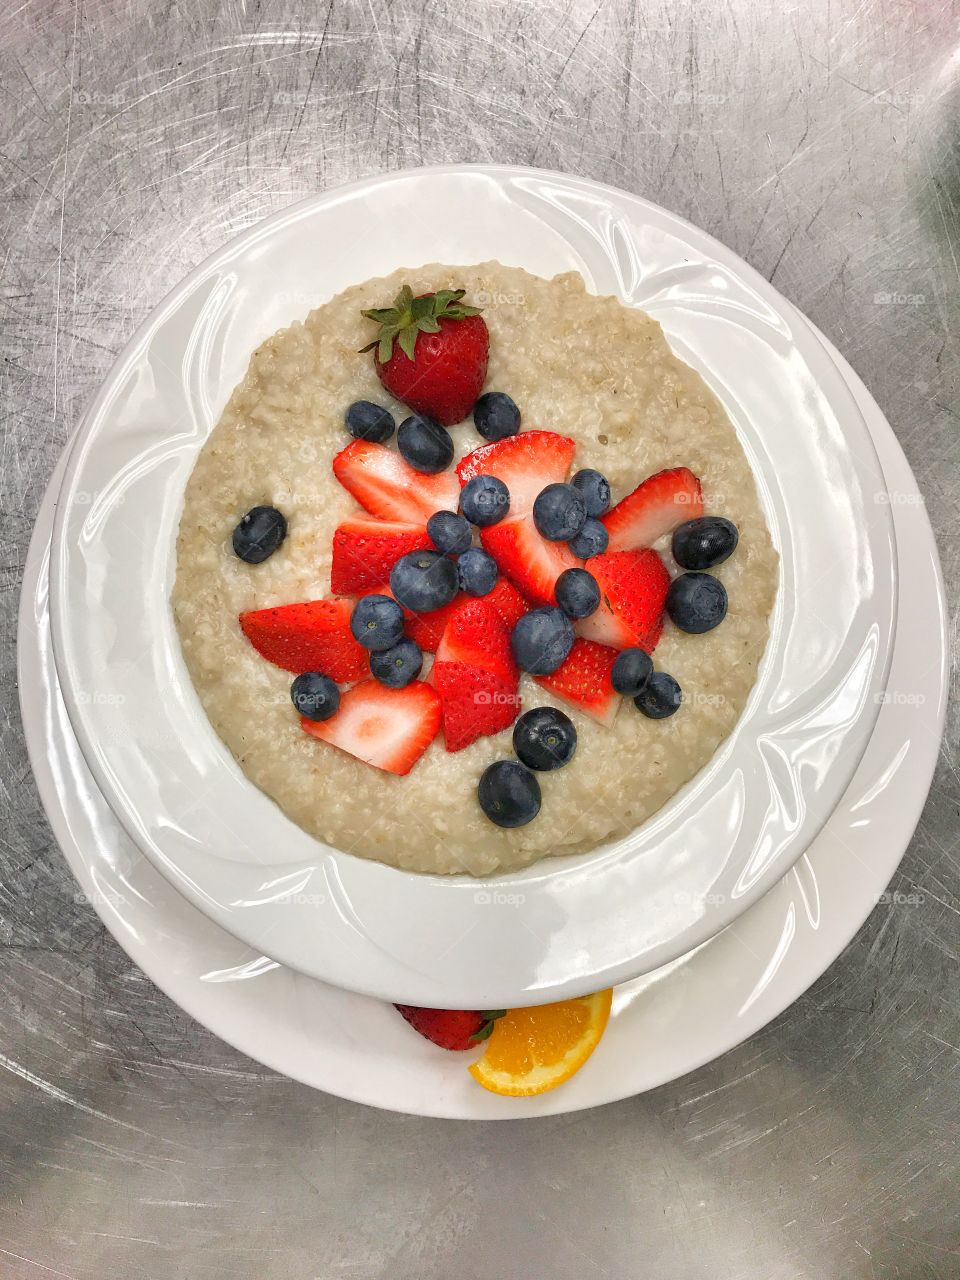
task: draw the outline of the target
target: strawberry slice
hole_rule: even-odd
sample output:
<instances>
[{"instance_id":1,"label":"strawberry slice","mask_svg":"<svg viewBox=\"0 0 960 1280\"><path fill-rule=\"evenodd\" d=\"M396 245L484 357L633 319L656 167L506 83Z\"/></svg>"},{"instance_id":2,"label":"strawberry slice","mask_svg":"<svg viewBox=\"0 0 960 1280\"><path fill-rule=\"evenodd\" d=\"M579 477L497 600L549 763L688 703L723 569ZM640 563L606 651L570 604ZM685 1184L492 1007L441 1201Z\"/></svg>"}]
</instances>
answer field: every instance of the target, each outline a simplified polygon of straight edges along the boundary
<instances>
[{"instance_id":1,"label":"strawberry slice","mask_svg":"<svg viewBox=\"0 0 960 1280\"><path fill-rule=\"evenodd\" d=\"M549 484L565 480L575 452L575 441L550 431L529 430L477 448L459 462L456 471L462 486L479 474L494 475L506 484L510 493L510 517L530 515L536 496Z\"/></svg>"},{"instance_id":2,"label":"strawberry slice","mask_svg":"<svg viewBox=\"0 0 960 1280\"><path fill-rule=\"evenodd\" d=\"M573 705L608 727L616 716L621 700L611 684L611 672L618 653L616 649L577 637L568 656L557 670L549 675L535 678L542 687Z\"/></svg>"},{"instance_id":3,"label":"strawberry slice","mask_svg":"<svg viewBox=\"0 0 960 1280\"><path fill-rule=\"evenodd\" d=\"M378 443L356 439L334 457L332 465L336 478L370 514L385 520L423 524L437 510L457 510L460 486L452 469L431 476L417 471L405 462L398 452Z\"/></svg>"},{"instance_id":4,"label":"strawberry slice","mask_svg":"<svg viewBox=\"0 0 960 1280\"><path fill-rule=\"evenodd\" d=\"M407 774L436 736L441 722L440 700L437 691L423 681L414 681L402 689L389 688L374 680L365 680L342 694L338 711L327 721L314 721L302 716L301 725L306 732L338 748L379 769L403 776Z\"/></svg>"},{"instance_id":5,"label":"strawberry slice","mask_svg":"<svg viewBox=\"0 0 960 1280\"><path fill-rule=\"evenodd\" d=\"M389 578L390 571L398 559L409 552L432 547L424 525L382 521L360 516L342 522L334 532L331 577L332 591L342 595L359 595L378 590Z\"/></svg>"},{"instance_id":6,"label":"strawberry slice","mask_svg":"<svg viewBox=\"0 0 960 1280\"><path fill-rule=\"evenodd\" d=\"M517 679L509 680L498 674L462 663L436 661L431 673L442 702L442 718L446 749L453 753L468 746L482 736L495 734L509 727L517 717L520 709Z\"/></svg>"},{"instance_id":7,"label":"strawberry slice","mask_svg":"<svg viewBox=\"0 0 960 1280\"><path fill-rule=\"evenodd\" d=\"M404 609L406 632L418 645L422 650L435 653L442 640L448 621L459 605L466 597L460 592L452 601L438 609L420 614ZM383 593L391 594L388 587Z\"/></svg>"},{"instance_id":8,"label":"strawberry slice","mask_svg":"<svg viewBox=\"0 0 960 1280\"><path fill-rule=\"evenodd\" d=\"M529 604L508 579L504 578L499 578L492 589L484 599L494 606L510 633L517 622L530 608Z\"/></svg>"},{"instance_id":9,"label":"strawberry slice","mask_svg":"<svg viewBox=\"0 0 960 1280\"><path fill-rule=\"evenodd\" d=\"M352 606L349 601L326 599L268 608L244 613L239 616L240 627L251 644L266 660L287 671L298 674L310 671L321 672L340 684L358 680L368 671L368 655L353 637L349 625Z\"/></svg>"},{"instance_id":10,"label":"strawberry slice","mask_svg":"<svg viewBox=\"0 0 960 1280\"><path fill-rule=\"evenodd\" d=\"M577 630L582 637L616 648L639 646L651 654L660 637L664 605L670 582L670 576L658 554L649 548L633 551L609 552L588 559L587 567L597 580L601 590L601 604L595 613L577 624Z\"/></svg>"},{"instance_id":11,"label":"strawberry slice","mask_svg":"<svg viewBox=\"0 0 960 1280\"><path fill-rule=\"evenodd\" d=\"M480 530L480 536L483 547L496 561L502 573L507 576L527 599L538 604L555 604L554 585L559 574L571 567L582 567L583 561L574 556L566 543L549 541L542 538L529 515L508 519Z\"/></svg>"},{"instance_id":12,"label":"strawberry slice","mask_svg":"<svg viewBox=\"0 0 960 1280\"><path fill-rule=\"evenodd\" d=\"M466 597L450 615L442 640L436 652L436 664L459 663L495 674L516 685L518 676L510 645L510 632L495 607L484 598Z\"/></svg>"},{"instance_id":13,"label":"strawberry slice","mask_svg":"<svg viewBox=\"0 0 960 1280\"><path fill-rule=\"evenodd\" d=\"M700 481L688 468L682 467L661 471L649 477L601 518L609 534L608 552L614 552L647 547L685 521L702 516L704 508Z\"/></svg>"}]
</instances>

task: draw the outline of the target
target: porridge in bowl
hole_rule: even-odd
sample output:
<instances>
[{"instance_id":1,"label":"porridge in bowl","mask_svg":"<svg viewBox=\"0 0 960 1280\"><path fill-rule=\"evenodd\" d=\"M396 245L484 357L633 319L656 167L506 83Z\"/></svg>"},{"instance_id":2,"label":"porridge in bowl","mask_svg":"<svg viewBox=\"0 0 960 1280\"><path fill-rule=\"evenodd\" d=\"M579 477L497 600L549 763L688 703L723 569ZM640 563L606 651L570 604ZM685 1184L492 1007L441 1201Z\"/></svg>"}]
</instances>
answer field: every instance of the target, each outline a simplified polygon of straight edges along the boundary
<instances>
[{"instance_id":1,"label":"porridge in bowl","mask_svg":"<svg viewBox=\"0 0 960 1280\"><path fill-rule=\"evenodd\" d=\"M655 320L613 298L592 296L573 272L548 280L494 262L471 267L426 266L354 286L261 344L203 448L186 487L172 605L185 661L210 721L247 776L307 832L339 849L409 870L480 875L517 869L547 855L583 853L635 830L706 764L742 713L766 645L779 569L751 470L733 426L699 375L672 354Z\"/></svg>"}]
</instances>

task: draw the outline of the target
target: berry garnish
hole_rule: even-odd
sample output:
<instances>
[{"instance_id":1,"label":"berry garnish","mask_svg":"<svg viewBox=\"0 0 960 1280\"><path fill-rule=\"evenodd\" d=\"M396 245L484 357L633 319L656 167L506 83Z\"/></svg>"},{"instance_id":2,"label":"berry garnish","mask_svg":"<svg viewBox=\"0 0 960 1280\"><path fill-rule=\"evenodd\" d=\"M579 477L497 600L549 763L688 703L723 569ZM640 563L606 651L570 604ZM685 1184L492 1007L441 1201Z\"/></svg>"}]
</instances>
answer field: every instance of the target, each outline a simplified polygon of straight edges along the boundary
<instances>
[{"instance_id":1,"label":"berry garnish","mask_svg":"<svg viewBox=\"0 0 960 1280\"><path fill-rule=\"evenodd\" d=\"M388 596L380 594L371 594L360 599L353 608L350 623L352 633L359 644L368 650L379 651L391 649L402 637L404 622L403 612L397 601Z\"/></svg>"},{"instance_id":2,"label":"berry garnish","mask_svg":"<svg viewBox=\"0 0 960 1280\"><path fill-rule=\"evenodd\" d=\"M457 751L469 745L479 737L499 732L513 723L519 710L518 675L511 651L508 629L494 605L485 599L464 599L452 610L435 658L433 678L442 700L445 744L449 751Z\"/></svg>"},{"instance_id":3,"label":"berry garnish","mask_svg":"<svg viewBox=\"0 0 960 1280\"><path fill-rule=\"evenodd\" d=\"M589 617L580 622L578 630L584 637L615 648L639 647L652 652L661 634L663 609L670 582L669 575L658 554L649 548L635 551L611 552L591 558L589 566L600 587L602 597L600 607Z\"/></svg>"},{"instance_id":4,"label":"berry garnish","mask_svg":"<svg viewBox=\"0 0 960 1280\"><path fill-rule=\"evenodd\" d=\"M474 477L467 482L460 494L460 506L466 520L479 527L488 527L501 521L507 516L510 508L510 494L506 485L498 478L482 474Z\"/></svg>"},{"instance_id":5,"label":"berry garnish","mask_svg":"<svg viewBox=\"0 0 960 1280\"><path fill-rule=\"evenodd\" d=\"M262 609L241 614L238 622L245 636L262 657L277 666L294 674L322 671L338 682L347 682L359 679L364 675L367 664L366 652L355 640L350 629L351 604L344 600L319 600Z\"/></svg>"},{"instance_id":6,"label":"berry garnish","mask_svg":"<svg viewBox=\"0 0 960 1280\"><path fill-rule=\"evenodd\" d=\"M611 683L611 671L618 651L601 644L577 637L565 661L552 674L535 677L538 684L549 692L576 707L585 714L607 726L612 725L621 703Z\"/></svg>"},{"instance_id":7,"label":"berry garnish","mask_svg":"<svg viewBox=\"0 0 960 1280\"><path fill-rule=\"evenodd\" d=\"M388 410L370 401L359 400L349 406L345 415L345 424L352 437L373 442L382 443L391 437L396 428L395 418Z\"/></svg>"},{"instance_id":8,"label":"berry garnish","mask_svg":"<svg viewBox=\"0 0 960 1280\"><path fill-rule=\"evenodd\" d=\"M430 539L423 525L382 521L361 516L343 521L334 532L331 574L331 588L337 595L362 595L379 589L386 582L395 563L407 553L430 548Z\"/></svg>"},{"instance_id":9,"label":"berry garnish","mask_svg":"<svg viewBox=\"0 0 960 1280\"><path fill-rule=\"evenodd\" d=\"M542 490L535 500L533 507L533 517L535 525L542 536L552 541L567 541L576 537L582 528L587 516L583 499L573 485L562 483L553 483Z\"/></svg>"},{"instance_id":10,"label":"berry garnish","mask_svg":"<svg viewBox=\"0 0 960 1280\"><path fill-rule=\"evenodd\" d=\"M453 599L458 590L458 577L456 565L447 557L435 551L424 550L410 553L397 561L391 570L389 580L391 590L397 601L406 608L418 613L431 611L442 607Z\"/></svg>"},{"instance_id":11,"label":"berry garnish","mask_svg":"<svg viewBox=\"0 0 960 1280\"><path fill-rule=\"evenodd\" d=\"M682 691L677 681L666 672L653 672L640 694L633 699L637 709L650 719L662 719L673 715L682 703Z\"/></svg>"},{"instance_id":12,"label":"berry garnish","mask_svg":"<svg viewBox=\"0 0 960 1280\"><path fill-rule=\"evenodd\" d=\"M722 517L710 516L686 521L673 532L672 551L675 560L682 567L689 570L704 570L726 561L737 547L739 536L737 528L732 522Z\"/></svg>"},{"instance_id":13,"label":"berry garnish","mask_svg":"<svg viewBox=\"0 0 960 1280\"><path fill-rule=\"evenodd\" d=\"M511 647L515 660L521 669L535 675L547 675L555 671L569 654L575 638L572 623L558 608L539 608L526 614L516 623L511 638Z\"/></svg>"},{"instance_id":14,"label":"berry garnish","mask_svg":"<svg viewBox=\"0 0 960 1280\"><path fill-rule=\"evenodd\" d=\"M232 539L233 550L240 559L249 564L260 564L270 557L284 541L287 531L287 522L282 513L275 508L268 506L256 506L246 513L234 529Z\"/></svg>"},{"instance_id":15,"label":"berry garnish","mask_svg":"<svg viewBox=\"0 0 960 1280\"><path fill-rule=\"evenodd\" d=\"M695 571L682 574L671 583L666 599L666 610L674 624L684 632L698 634L711 630L722 622L727 613L727 593L722 583L711 574Z\"/></svg>"},{"instance_id":16,"label":"berry garnish","mask_svg":"<svg viewBox=\"0 0 960 1280\"><path fill-rule=\"evenodd\" d=\"M511 397L501 392L488 392L481 396L474 405L473 416L478 433L488 441L496 441L517 433L520 429L521 417L519 409Z\"/></svg>"},{"instance_id":17,"label":"berry garnish","mask_svg":"<svg viewBox=\"0 0 960 1280\"><path fill-rule=\"evenodd\" d=\"M427 531L436 550L446 554L461 554L470 548L472 539L472 530L466 518L451 511L437 511L427 520Z\"/></svg>"},{"instance_id":18,"label":"berry garnish","mask_svg":"<svg viewBox=\"0 0 960 1280\"><path fill-rule=\"evenodd\" d=\"M362 440L354 440L334 457L332 466L336 478L370 514L384 520L423 524L436 510L456 509L460 494L460 483L453 471L444 471L432 476L423 473L408 465L398 452L383 445Z\"/></svg>"},{"instance_id":19,"label":"berry garnish","mask_svg":"<svg viewBox=\"0 0 960 1280\"><path fill-rule=\"evenodd\" d=\"M521 763L510 760L500 760L489 765L482 774L478 787L478 800L485 815L499 827L514 828L527 824L537 816L541 806L541 794L539 782L533 773Z\"/></svg>"},{"instance_id":20,"label":"berry garnish","mask_svg":"<svg viewBox=\"0 0 960 1280\"><path fill-rule=\"evenodd\" d=\"M585 569L571 568L564 571L557 579L555 586L555 596L558 605L567 616L573 619L582 619L593 613L599 607L601 596L599 587L593 575Z\"/></svg>"},{"instance_id":21,"label":"berry garnish","mask_svg":"<svg viewBox=\"0 0 960 1280\"><path fill-rule=\"evenodd\" d=\"M648 547L659 538L675 529L679 524L702 515L703 505L700 481L688 468L680 467L659 472L649 477L602 518L610 538L609 549L614 552Z\"/></svg>"},{"instance_id":22,"label":"berry garnish","mask_svg":"<svg viewBox=\"0 0 960 1280\"><path fill-rule=\"evenodd\" d=\"M372 679L366 679L342 694L339 711L328 720L317 722L302 718L301 724L305 731L377 768L400 775L407 774L435 737L440 728L441 710L439 695L431 686L421 681L415 681L400 689L391 689Z\"/></svg>"},{"instance_id":23,"label":"berry garnish","mask_svg":"<svg viewBox=\"0 0 960 1280\"><path fill-rule=\"evenodd\" d=\"M451 463L454 452L453 441L447 429L434 419L421 414L415 414L407 418L399 425L397 442L399 451L404 460L416 471L423 474L435 474L445 470Z\"/></svg>"},{"instance_id":24,"label":"berry garnish","mask_svg":"<svg viewBox=\"0 0 960 1280\"><path fill-rule=\"evenodd\" d=\"M475 597L486 596L495 586L498 574L497 564L487 552L479 548L471 547L460 556L457 564L459 583L462 590L468 594Z\"/></svg>"},{"instance_id":25,"label":"berry garnish","mask_svg":"<svg viewBox=\"0 0 960 1280\"><path fill-rule=\"evenodd\" d=\"M475 1048L489 1037L496 1020L506 1015L505 1010L487 1011L449 1010L398 1005L394 1006L414 1030L439 1047L453 1051L461 1051Z\"/></svg>"},{"instance_id":26,"label":"berry garnish","mask_svg":"<svg viewBox=\"0 0 960 1280\"><path fill-rule=\"evenodd\" d=\"M318 672L307 672L296 677L291 686L291 699L298 713L311 720L322 721L330 718L339 709L340 695L337 685L327 676Z\"/></svg>"},{"instance_id":27,"label":"berry garnish","mask_svg":"<svg viewBox=\"0 0 960 1280\"><path fill-rule=\"evenodd\" d=\"M653 671L653 663L648 653L640 648L633 647L622 650L617 656L611 671L611 681L614 688L621 695L635 697L644 689Z\"/></svg>"},{"instance_id":28,"label":"berry garnish","mask_svg":"<svg viewBox=\"0 0 960 1280\"><path fill-rule=\"evenodd\" d=\"M549 484L564 481L576 448L574 440L553 432L536 430L523 432L477 448L457 463L456 471L462 485L480 474L497 476L509 489L512 516L531 514L536 496Z\"/></svg>"},{"instance_id":29,"label":"berry garnish","mask_svg":"<svg viewBox=\"0 0 960 1280\"><path fill-rule=\"evenodd\" d=\"M569 541L568 545L572 553L582 559L588 559L593 556L602 554L607 550L609 542L609 536L605 527L599 519L588 516L578 534Z\"/></svg>"},{"instance_id":30,"label":"berry garnish","mask_svg":"<svg viewBox=\"0 0 960 1280\"><path fill-rule=\"evenodd\" d=\"M423 652L411 638L403 637L391 648L371 653L370 668L374 677L383 684L392 688L402 688L418 677L423 666Z\"/></svg>"},{"instance_id":31,"label":"berry garnish","mask_svg":"<svg viewBox=\"0 0 960 1280\"><path fill-rule=\"evenodd\" d=\"M571 479L570 483L579 493L583 500L587 515L595 518L604 514L609 508L611 497L611 488L608 480L599 472L590 468L579 470Z\"/></svg>"},{"instance_id":32,"label":"berry garnish","mask_svg":"<svg viewBox=\"0 0 960 1280\"><path fill-rule=\"evenodd\" d=\"M503 574L510 579L522 594L534 603L553 604L555 583L562 572L569 568L583 566L566 544L545 540L537 531L530 516L515 518L481 530L480 537L484 549L493 556Z\"/></svg>"},{"instance_id":33,"label":"berry garnish","mask_svg":"<svg viewBox=\"0 0 960 1280\"><path fill-rule=\"evenodd\" d=\"M381 383L391 394L418 413L425 414L446 427L467 418L480 393L486 374L489 343L488 329L477 309L462 302L465 290L446 290L414 297L408 285L403 287L390 308L364 310L361 314L379 324L377 336L361 350L375 349L375 366Z\"/></svg>"},{"instance_id":34,"label":"berry garnish","mask_svg":"<svg viewBox=\"0 0 960 1280\"><path fill-rule=\"evenodd\" d=\"M577 745L577 734L575 726L567 715L553 707L538 707L525 712L516 723L513 734L513 746L518 759L529 768L540 771L551 771L566 765L574 756Z\"/></svg>"}]
</instances>

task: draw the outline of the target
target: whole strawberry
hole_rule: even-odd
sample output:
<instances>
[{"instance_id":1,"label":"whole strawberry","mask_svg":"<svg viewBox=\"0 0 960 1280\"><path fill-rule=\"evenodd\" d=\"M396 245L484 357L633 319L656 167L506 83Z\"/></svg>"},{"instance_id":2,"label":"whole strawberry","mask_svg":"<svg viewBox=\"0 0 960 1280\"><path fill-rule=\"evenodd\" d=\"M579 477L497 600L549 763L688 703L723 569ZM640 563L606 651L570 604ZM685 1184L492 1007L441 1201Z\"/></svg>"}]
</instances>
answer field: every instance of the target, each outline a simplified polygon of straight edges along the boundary
<instances>
[{"instance_id":1,"label":"whole strawberry","mask_svg":"<svg viewBox=\"0 0 960 1280\"><path fill-rule=\"evenodd\" d=\"M489 1037L496 1019L504 1015L505 1010L489 1011L475 1011L435 1009L401 1005L395 1005L396 1009L417 1032L438 1046L450 1050L458 1051L472 1049Z\"/></svg>"},{"instance_id":2,"label":"whole strawberry","mask_svg":"<svg viewBox=\"0 0 960 1280\"><path fill-rule=\"evenodd\" d=\"M381 383L394 397L415 411L448 426L465 420L481 392L487 369L490 334L478 308L461 303L465 290L443 290L415 297L409 287L404 285L391 308L363 310L362 315L380 325L378 336L361 350L376 349L375 364Z\"/></svg>"}]
</instances>

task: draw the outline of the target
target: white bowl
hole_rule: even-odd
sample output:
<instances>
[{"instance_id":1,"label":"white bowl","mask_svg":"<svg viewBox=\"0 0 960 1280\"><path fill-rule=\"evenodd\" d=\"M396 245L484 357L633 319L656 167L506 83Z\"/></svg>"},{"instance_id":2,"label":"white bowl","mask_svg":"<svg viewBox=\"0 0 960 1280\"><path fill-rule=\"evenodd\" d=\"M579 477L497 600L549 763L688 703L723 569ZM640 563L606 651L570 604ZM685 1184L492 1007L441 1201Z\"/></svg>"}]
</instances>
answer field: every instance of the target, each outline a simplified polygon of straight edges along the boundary
<instances>
[{"instance_id":1,"label":"white bowl","mask_svg":"<svg viewBox=\"0 0 960 1280\"><path fill-rule=\"evenodd\" d=\"M83 422L67 466L52 543L51 602L55 654L68 712L89 766L113 809L140 847L188 898L229 931L282 962L336 985L397 1001L459 1007L500 1007L560 998L627 980L686 952L726 926L785 873L826 820L853 774L876 720L889 664L897 595L893 532L883 475L864 421L844 381L809 329L762 278L709 236L636 197L586 181L521 168L421 170L367 181L301 203L248 231L198 268L154 313L125 349ZM756 686L739 724L706 768L650 821L627 838L578 858L548 859L521 873L485 879L419 876L358 859L313 841L246 780L207 722L183 664L168 604L182 491L199 449L259 340L352 282L423 261L473 262L495 257L543 275L576 268L595 292L614 293L656 315L675 351L700 371L727 409L754 466L783 573L770 641ZM416 209L431 209L430 222L412 221Z\"/></svg>"}]
</instances>

